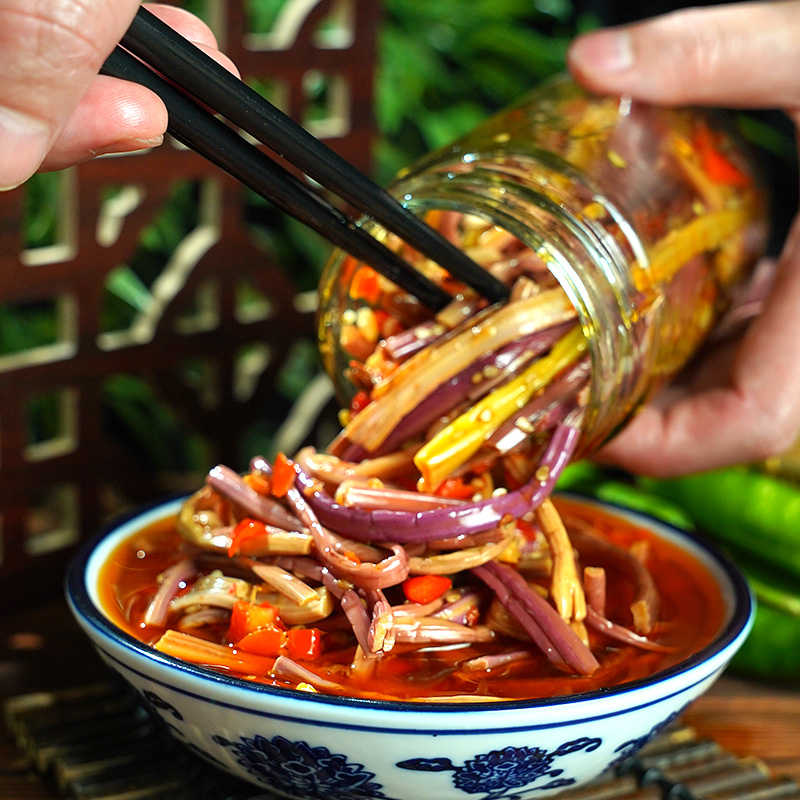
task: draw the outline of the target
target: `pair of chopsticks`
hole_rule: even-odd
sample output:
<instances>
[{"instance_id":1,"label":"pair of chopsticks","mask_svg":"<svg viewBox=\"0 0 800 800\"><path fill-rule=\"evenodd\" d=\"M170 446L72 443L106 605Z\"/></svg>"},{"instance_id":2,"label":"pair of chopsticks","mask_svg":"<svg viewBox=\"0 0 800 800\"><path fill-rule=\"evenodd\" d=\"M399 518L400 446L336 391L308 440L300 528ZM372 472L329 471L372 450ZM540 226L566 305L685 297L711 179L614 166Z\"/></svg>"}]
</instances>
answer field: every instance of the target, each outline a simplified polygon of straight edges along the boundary
<instances>
[{"instance_id":1,"label":"pair of chopsticks","mask_svg":"<svg viewBox=\"0 0 800 800\"><path fill-rule=\"evenodd\" d=\"M168 109L170 134L282 210L312 228L336 246L368 264L431 309L439 310L451 300L450 295L362 228L360 224L310 187L310 183L282 168L276 160L246 140L233 126L245 131L291 165L366 216L371 218L492 303L507 300L509 289L384 190L149 11L140 7L131 27L100 70L105 74L142 84L160 96Z\"/></svg>"}]
</instances>

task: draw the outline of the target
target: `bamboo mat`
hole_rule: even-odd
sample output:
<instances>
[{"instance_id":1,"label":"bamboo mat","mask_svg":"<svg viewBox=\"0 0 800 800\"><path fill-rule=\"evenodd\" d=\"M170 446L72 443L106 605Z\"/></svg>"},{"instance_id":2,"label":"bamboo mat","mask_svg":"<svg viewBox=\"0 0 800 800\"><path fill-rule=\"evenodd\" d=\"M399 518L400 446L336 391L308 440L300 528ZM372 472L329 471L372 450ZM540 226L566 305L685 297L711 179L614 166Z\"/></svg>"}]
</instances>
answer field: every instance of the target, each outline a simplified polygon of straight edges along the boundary
<instances>
[{"instance_id":1,"label":"bamboo mat","mask_svg":"<svg viewBox=\"0 0 800 800\"><path fill-rule=\"evenodd\" d=\"M236 780L208 765L169 736L132 693L114 681L102 682L59 691L22 694L7 699L4 706L5 739L0 747L0 799L5 800L206 800L278 800L277 795ZM560 794L561 800L800 800L800 787L794 777L774 773L761 758L737 755L684 720L663 733L613 774L604 775L589 785Z\"/></svg>"}]
</instances>

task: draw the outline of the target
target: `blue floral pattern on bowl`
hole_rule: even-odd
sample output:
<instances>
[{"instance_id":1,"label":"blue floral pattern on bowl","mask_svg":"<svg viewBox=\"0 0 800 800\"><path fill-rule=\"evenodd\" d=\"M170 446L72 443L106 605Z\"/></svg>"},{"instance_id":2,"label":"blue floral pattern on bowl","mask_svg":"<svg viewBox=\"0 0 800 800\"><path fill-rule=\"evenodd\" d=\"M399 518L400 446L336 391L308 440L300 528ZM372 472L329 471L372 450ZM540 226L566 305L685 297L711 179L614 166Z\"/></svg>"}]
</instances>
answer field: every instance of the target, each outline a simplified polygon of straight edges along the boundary
<instances>
[{"instance_id":1,"label":"blue floral pattern on bowl","mask_svg":"<svg viewBox=\"0 0 800 800\"><path fill-rule=\"evenodd\" d=\"M150 690L144 690L141 694L146 706L159 713L164 712L168 712L175 720L182 721L184 717L179 710L173 705L162 698L161 696ZM165 715L161 714L162 718Z\"/></svg>"},{"instance_id":2,"label":"blue floral pattern on bowl","mask_svg":"<svg viewBox=\"0 0 800 800\"><path fill-rule=\"evenodd\" d=\"M669 715L662 721L651 728L649 732L642 736L622 743L616 747L615 751L617 755L610 764L610 768L624 768L626 763L635 757L640 750L652 741L668 727L679 718L685 709L685 705Z\"/></svg>"},{"instance_id":3,"label":"blue floral pattern on bowl","mask_svg":"<svg viewBox=\"0 0 800 800\"><path fill-rule=\"evenodd\" d=\"M292 742L280 735L269 739L260 735L242 738L234 743L219 734L211 737L216 744L231 749L238 763L261 782L281 792L317 800L366 800L370 798L386 798L380 785L374 782L375 775L364 769L363 765L349 761L345 755L331 753L326 747L313 747L306 742ZM603 743L600 738L582 738L563 744L549 752L540 748L510 747L476 755L461 765L454 765L449 758L423 758L409 759L396 763L397 767L408 770L434 772L453 771L452 786L465 793L483 795L482 800L512 799L520 797L515 791L523 788L552 790L576 783L556 762L563 757L580 751L591 752Z\"/></svg>"},{"instance_id":4,"label":"blue floral pattern on bowl","mask_svg":"<svg viewBox=\"0 0 800 800\"><path fill-rule=\"evenodd\" d=\"M564 769L557 767L553 768L554 762L561 757L580 751L591 752L601 745L602 740L598 738L581 738L561 745L550 753L540 748L520 747L509 747L474 756L461 766L454 765L446 758L419 758L399 762L397 766L405 769L435 772L453 770L453 785L464 792L472 794L484 794L483 800L517 797L509 793L523 787L552 790L572 785L576 779L564 775ZM543 778L553 779L534 786L530 786Z\"/></svg>"},{"instance_id":5,"label":"blue floral pattern on bowl","mask_svg":"<svg viewBox=\"0 0 800 800\"><path fill-rule=\"evenodd\" d=\"M231 748L240 764L254 777L276 790L290 795L321 800L366 800L370 798L385 798L380 785L373 782L375 775L365 770L361 764L349 762L346 756L332 753L325 747L313 747L305 742L292 742L280 735L269 739L259 735L241 738L237 743L216 734L212 739L221 746Z\"/></svg>"}]
</instances>

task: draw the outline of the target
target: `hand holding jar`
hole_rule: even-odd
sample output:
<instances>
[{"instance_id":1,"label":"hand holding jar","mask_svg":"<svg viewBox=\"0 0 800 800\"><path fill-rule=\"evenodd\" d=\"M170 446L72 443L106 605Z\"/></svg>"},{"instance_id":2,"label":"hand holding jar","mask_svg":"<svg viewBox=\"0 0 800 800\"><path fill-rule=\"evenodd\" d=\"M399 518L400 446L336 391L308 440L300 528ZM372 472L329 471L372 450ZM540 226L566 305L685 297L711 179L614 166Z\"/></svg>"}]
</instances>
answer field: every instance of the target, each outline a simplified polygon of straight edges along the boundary
<instances>
[{"instance_id":1,"label":"hand holding jar","mask_svg":"<svg viewBox=\"0 0 800 800\"><path fill-rule=\"evenodd\" d=\"M739 338L720 341L647 406L599 455L605 460L636 472L663 476L705 470L725 465L759 460L790 448L800 429L800 360L796 357L794 333L800 311L800 244L796 223L776 264L761 264L760 285L754 287L760 311ZM631 25L587 34L573 42L568 62L574 77L588 89L604 94L627 93L640 100L666 106L698 105L749 108L782 108L797 125L800 93L796 79L800 58L800 2L753 2L682 11Z\"/></svg>"}]
</instances>

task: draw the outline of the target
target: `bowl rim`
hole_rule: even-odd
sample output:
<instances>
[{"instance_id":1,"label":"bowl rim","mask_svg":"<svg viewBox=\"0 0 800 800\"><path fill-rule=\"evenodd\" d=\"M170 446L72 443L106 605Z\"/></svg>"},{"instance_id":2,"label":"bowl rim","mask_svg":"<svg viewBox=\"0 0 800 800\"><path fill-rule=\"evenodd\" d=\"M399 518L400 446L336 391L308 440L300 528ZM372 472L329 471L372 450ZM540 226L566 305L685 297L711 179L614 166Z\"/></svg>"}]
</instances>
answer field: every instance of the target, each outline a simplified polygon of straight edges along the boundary
<instances>
[{"instance_id":1,"label":"bowl rim","mask_svg":"<svg viewBox=\"0 0 800 800\"><path fill-rule=\"evenodd\" d=\"M531 699L465 702L417 702L332 695L308 692L258 683L187 662L156 650L114 624L92 600L88 589L86 572L92 555L101 542L139 517L170 506L187 497L187 493L169 495L135 507L115 517L81 545L68 566L64 580L64 591L74 616L123 648L161 667L177 669L191 678L207 681L223 687L254 692L268 697L352 708L374 708L393 712L432 714L475 713L506 713L520 709L528 710L577 704L624 695L661 684L690 672L698 666L723 653L738 639L743 639L752 627L755 611L755 597L743 573L727 554L713 543L658 517L611 502L568 492L557 492L557 496L595 506L634 522L664 530L673 538L683 539L722 574L729 584L733 605L729 619L711 642L682 661L648 676L613 686L567 695ZM706 679L705 673L697 682Z\"/></svg>"}]
</instances>

